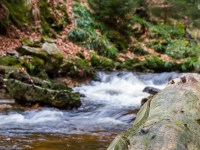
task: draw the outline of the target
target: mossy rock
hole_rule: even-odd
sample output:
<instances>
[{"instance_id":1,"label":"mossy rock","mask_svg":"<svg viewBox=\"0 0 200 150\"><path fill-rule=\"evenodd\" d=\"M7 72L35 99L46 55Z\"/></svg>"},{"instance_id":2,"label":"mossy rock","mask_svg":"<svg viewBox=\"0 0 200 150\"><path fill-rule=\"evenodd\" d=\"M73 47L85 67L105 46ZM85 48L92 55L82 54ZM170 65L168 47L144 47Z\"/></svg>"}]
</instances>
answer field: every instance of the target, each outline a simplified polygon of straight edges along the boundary
<instances>
[{"instance_id":1,"label":"mossy rock","mask_svg":"<svg viewBox=\"0 0 200 150\"><path fill-rule=\"evenodd\" d=\"M16 66L21 67L22 62L23 64L23 60L21 60L21 59L9 56L0 56L0 65L9 66Z\"/></svg>"},{"instance_id":2,"label":"mossy rock","mask_svg":"<svg viewBox=\"0 0 200 150\"><path fill-rule=\"evenodd\" d=\"M105 70L112 71L116 69L115 62L114 64L113 60L110 59L105 57L96 55L97 54L92 54L91 59L91 63L94 68L99 69Z\"/></svg>"},{"instance_id":3,"label":"mossy rock","mask_svg":"<svg viewBox=\"0 0 200 150\"><path fill-rule=\"evenodd\" d=\"M34 57L32 58L30 63L24 63L24 65L27 69L31 75L36 75L38 74L44 69L48 75L53 76L58 73L58 71L63 61L63 56L59 49L57 47L55 43L53 43L45 42L42 47L43 48L35 48L27 46L23 46L18 48L17 51L23 55L28 55L32 57ZM25 58L26 60L26 57Z\"/></svg>"},{"instance_id":4,"label":"mossy rock","mask_svg":"<svg viewBox=\"0 0 200 150\"><path fill-rule=\"evenodd\" d=\"M1 65L0 68L3 68L5 71L5 78L7 78L9 76L10 72L14 71L18 71L19 68L12 66L5 66Z\"/></svg>"},{"instance_id":5,"label":"mossy rock","mask_svg":"<svg viewBox=\"0 0 200 150\"><path fill-rule=\"evenodd\" d=\"M79 107L81 104L80 98L80 94L77 92L75 92L64 83L60 81L52 80L45 81L34 77L32 77L27 73L24 71L19 72L17 71L12 71L14 72L10 72L10 73L5 81L6 87L9 92L10 95L18 102L23 104L30 103L34 104L36 103L45 104L60 108L70 108Z\"/></svg>"},{"instance_id":6,"label":"mossy rock","mask_svg":"<svg viewBox=\"0 0 200 150\"><path fill-rule=\"evenodd\" d=\"M44 70L44 66L45 62L41 59L37 57L24 56L25 62L24 61L23 65L26 69L29 74L33 76L37 76L41 72Z\"/></svg>"},{"instance_id":7,"label":"mossy rock","mask_svg":"<svg viewBox=\"0 0 200 150\"><path fill-rule=\"evenodd\" d=\"M40 71L36 76L35 74L35 77L40 78L46 80L50 79L49 78L49 77L45 70Z\"/></svg>"},{"instance_id":8,"label":"mossy rock","mask_svg":"<svg viewBox=\"0 0 200 150\"><path fill-rule=\"evenodd\" d=\"M19 58L18 57L4 56L0 57L0 65L5 66L3 67L9 66L11 66L9 67L11 68L7 70L11 71L12 69L16 70L20 68L25 68L29 74L31 74L33 76L40 74L42 73L40 72L44 72L45 74L44 69L44 64L45 64L44 60L34 56L33 57L29 56L26 55L26 56ZM46 74L45 76L47 77ZM10 68L8 67L6 67L8 68Z\"/></svg>"},{"instance_id":9,"label":"mossy rock","mask_svg":"<svg viewBox=\"0 0 200 150\"><path fill-rule=\"evenodd\" d=\"M43 44L42 49L44 51L47 53L48 58L45 64L45 69L48 74L56 74L58 71L63 61L63 57L64 59L63 55L57 47L55 43L49 43L47 42Z\"/></svg>"},{"instance_id":10,"label":"mossy rock","mask_svg":"<svg viewBox=\"0 0 200 150\"><path fill-rule=\"evenodd\" d=\"M41 42L39 40L35 40L30 38L23 38L21 39L22 45L26 46L35 47L41 47Z\"/></svg>"},{"instance_id":11,"label":"mossy rock","mask_svg":"<svg viewBox=\"0 0 200 150\"><path fill-rule=\"evenodd\" d=\"M81 104L80 98L80 94L76 92L72 91L62 90L54 90L40 87L35 85L24 83L18 80L12 79L7 79L5 82L6 85L9 92L14 98L14 99L20 103L36 103L52 105L52 106L60 108L70 108L79 107Z\"/></svg>"},{"instance_id":12,"label":"mossy rock","mask_svg":"<svg viewBox=\"0 0 200 150\"><path fill-rule=\"evenodd\" d=\"M23 45L31 46L30 45L32 44L29 38L22 38L21 41Z\"/></svg>"},{"instance_id":13,"label":"mossy rock","mask_svg":"<svg viewBox=\"0 0 200 150\"><path fill-rule=\"evenodd\" d=\"M80 77L93 76L95 72L93 68L87 60L79 58L72 58L68 60L64 59L66 60L64 60L62 65L61 68L62 73L66 74L71 77L74 78Z\"/></svg>"},{"instance_id":14,"label":"mossy rock","mask_svg":"<svg viewBox=\"0 0 200 150\"><path fill-rule=\"evenodd\" d=\"M65 90L72 91L72 89L68 87L66 83L62 81L58 80L50 80L51 84L51 89L56 90Z\"/></svg>"},{"instance_id":15,"label":"mossy rock","mask_svg":"<svg viewBox=\"0 0 200 150\"><path fill-rule=\"evenodd\" d=\"M48 57L47 53L40 48L36 48L27 46L24 46L17 48L17 51L23 55L28 55L37 57L43 59L45 61L46 61Z\"/></svg>"}]
</instances>

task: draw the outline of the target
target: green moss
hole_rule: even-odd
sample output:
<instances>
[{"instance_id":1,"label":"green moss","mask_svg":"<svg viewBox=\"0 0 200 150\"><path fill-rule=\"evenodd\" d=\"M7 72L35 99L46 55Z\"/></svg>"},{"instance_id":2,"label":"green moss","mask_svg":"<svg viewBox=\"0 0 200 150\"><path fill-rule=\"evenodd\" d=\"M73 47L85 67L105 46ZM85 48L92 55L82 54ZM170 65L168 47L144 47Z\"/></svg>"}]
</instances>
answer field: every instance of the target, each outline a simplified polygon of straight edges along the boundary
<instances>
[{"instance_id":1,"label":"green moss","mask_svg":"<svg viewBox=\"0 0 200 150\"><path fill-rule=\"evenodd\" d=\"M178 121L174 121L175 124L181 127L182 126L184 125L182 123Z\"/></svg>"},{"instance_id":2,"label":"green moss","mask_svg":"<svg viewBox=\"0 0 200 150\"><path fill-rule=\"evenodd\" d=\"M46 52L41 50L42 49L25 46L22 46L22 47L17 48L17 51L23 55L28 55L37 57L43 59L45 61L46 61L48 57Z\"/></svg>"},{"instance_id":3,"label":"green moss","mask_svg":"<svg viewBox=\"0 0 200 150\"><path fill-rule=\"evenodd\" d=\"M8 9L5 20L6 20L6 24L4 25L9 25L16 24L14 25L20 26L24 25L26 23L30 23L30 21L28 17L27 15L26 17L27 11L28 13L29 6L25 6L24 3L25 5L26 0L17 0L19 1L11 0L2 0L3 3Z\"/></svg>"},{"instance_id":4,"label":"green moss","mask_svg":"<svg viewBox=\"0 0 200 150\"><path fill-rule=\"evenodd\" d=\"M21 41L23 45L31 45L31 43L29 39L30 38L22 38Z\"/></svg>"},{"instance_id":5,"label":"green moss","mask_svg":"<svg viewBox=\"0 0 200 150\"><path fill-rule=\"evenodd\" d=\"M66 83L58 80L50 80L51 82L51 88L55 90L65 90L72 91L72 89L68 87Z\"/></svg>"},{"instance_id":6,"label":"green moss","mask_svg":"<svg viewBox=\"0 0 200 150\"><path fill-rule=\"evenodd\" d=\"M45 70L41 70L37 75L34 75L37 77L45 80L49 79L49 77Z\"/></svg>"},{"instance_id":7,"label":"green moss","mask_svg":"<svg viewBox=\"0 0 200 150\"><path fill-rule=\"evenodd\" d=\"M34 40L32 43L29 38L22 38L21 41L23 45L34 47L41 47L41 42L38 40Z\"/></svg>"},{"instance_id":8,"label":"green moss","mask_svg":"<svg viewBox=\"0 0 200 150\"><path fill-rule=\"evenodd\" d=\"M41 14L42 17L43 15L45 22L48 22L46 23L50 24L54 23L54 17L51 12L50 9L51 8L54 6L51 6L51 3L47 3L47 1L45 0L40 0L39 5L40 10Z\"/></svg>"},{"instance_id":9,"label":"green moss","mask_svg":"<svg viewBox=\"0 0 200 150\"><path fill-rule=\"evenodd\" d=\"M56 38L56 33L53 31L45 20L43 16L41 16L41 23L42 31L42 35L50 37L52 37Z\"/></svg>"},{"instance_id":10,"label":"green moss","mask_svg":"<svg viewBox=\"0 0 200 150\"><path fill-rule=\"evenodd\" d=\"M144 140L141 142L148 143L151 141L149 140Z\"/></svg>"},{"instance_id":11,"label":"green moss","mask_svg":"<svg viewBox=\"0 0 200 150\"><path fill-rule=\"evenodd\" d=\"M25 57L26 62L23 63L23 65L26 69L28 73L32 76L34 76L40 73L44 68L44 61L41 59L37 57L33 57L30 61L30 62L28 62L29 60Z\"/></svg>"},{"instance_id":12,"label":"green moss","mask_svg":"<svg viewBox=\"0 0 200 150\"><path fill-rule=\"evenodd\" d=\"M167 124L166 126L167 128L171 128L171 125Z\"/></svg>"},{"instance_id":13,"label":"green moss","mask_svg":"<svg viewBox=\"0 0 200 150\"><path fill-rule=\"evenodd\" d=\"M92 66L98 69L106 70L110 70L111 71L115 69L116 68L114 62L112 60L102 56L99 56L94 53L94 54L91 55L91 62Z\"/></svg>"},{"instance_id":14,"label":"green moss","mask_svg":"<svg viewBox=\"0 0 200 150\"><path fill-rule=\"evenodd\" d=\"M63 30L65 25L69 24L70 22L66 9L67 9L65 5L57 5L57 7L52 6L52 4L51 3L47 3L47 0L43 0L39 1L39 6L41 14L41 24L43 31L43 35L46 35L50 37L56 37L56 33L58 33ZM59 10L59 14L58 12ZM55 16L56 14L56 18Z\"/></svg>"},{"instance_id":15,"label":"green moss","mask_svg":"<svg viewBox=\"0 0 200 150\"><path fill-rule=\"evenodd\" d=\"M20 60L20 59L8 56L4 57L0 57L0 65L9 66L17 66L21 67L21 65L23 62L23 60Z\"/></svg>"},{"instance_id":16,"label":"green moss","mask_svg":"<svg viewBox=\"0 0 200 150\"><path fill-rule=\"evenodd\" d=\"M64 14L63 15L60 19L64 20L61 22L65 22L67 24L71 23L70 22L70 21L69 17L67 13L67 9L65 5L59 6L61 5L57 5L57 9L60 10L62 10L60 11Z\"/></svg>"},{"instance_id":17,"label":"green moss","mask_svg":"<svg viewBox=\"0 0 200 150\"><path fill-rule=\"evenodd\" d=\"M73 57L72 59L66 60L64 60L64 62L62 66L61 67L63 74L66 74L74 78L79 77L89 76L93 76L95 71L94 70L93 68L88 61L88 60L83 59L79 58L74 59Z\"/></svg>"}]
</instances>

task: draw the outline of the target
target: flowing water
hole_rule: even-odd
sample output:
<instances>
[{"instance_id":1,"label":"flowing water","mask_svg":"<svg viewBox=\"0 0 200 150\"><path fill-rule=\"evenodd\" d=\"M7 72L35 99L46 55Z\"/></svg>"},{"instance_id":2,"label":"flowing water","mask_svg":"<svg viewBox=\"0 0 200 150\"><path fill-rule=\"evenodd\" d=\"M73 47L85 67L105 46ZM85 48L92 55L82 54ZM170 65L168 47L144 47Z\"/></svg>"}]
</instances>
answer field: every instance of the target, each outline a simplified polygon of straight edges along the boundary
<instances>
[{"instance_id":1,"label":"flowing water","mask_svg":"<svg viewBox=\"0 0 200 150\"><path fill-rule=\"evenodd\" d=\"M141 99L150 95L141 91L147 86L163 89L170 79L180 76L180 74L174 73L148 74L139 74L127 72L119 72L107 73L99 72L95 81L91 81L90 84L80 86L73 89L82 93L82 105L79 109L73 110L61 110L54 108L43 108L40 110L32 110L21 113L10 113L6 115L0 113L0 149L19 149L52 150L105 150L116 135L122 131L125 130L132 125L136 116L136 113L140 107Z\"/></svg>"}]
</instances>

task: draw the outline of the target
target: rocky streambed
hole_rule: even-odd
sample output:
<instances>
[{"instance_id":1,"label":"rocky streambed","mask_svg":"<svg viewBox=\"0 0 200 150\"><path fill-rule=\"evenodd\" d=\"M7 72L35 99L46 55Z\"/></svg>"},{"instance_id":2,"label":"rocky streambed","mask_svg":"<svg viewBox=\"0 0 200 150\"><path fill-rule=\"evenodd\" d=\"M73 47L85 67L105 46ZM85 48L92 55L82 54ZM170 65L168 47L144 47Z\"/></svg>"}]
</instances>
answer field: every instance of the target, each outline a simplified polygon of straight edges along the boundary
<instances>
[{"instance_id":1,"label":"rocky streambed","mask_svg":"<svg viewBox=\"0 0 200 150\"><path fill-rule=\"evenodd\" d=\"M145 87L150 86L161 90L167 84L170 79L180 76L180 74L174 73L146 74L140 74L128 72L117 72L107 73L99 72L96 79L87 84L82 85L78 87L74 87L73 90L80 93L82 95L81 100L81 105L79 108L69 109L59 109L51 106L46 107L45 105L39 108L37 107L29 110L19 111L3 111L0 115L0 146L3 146L7 148L18 149L47 149L58 150L56 149L65 150L86 150L102 150L107 148L110 143L118 133L126 129L132 125L136 116L136 114L141 104L141 99L150 95L142 91ZM6 102L7 101L2 99L1 102ZM19 95L23 92L18 91Z\"/></svg>"}]
</instances>

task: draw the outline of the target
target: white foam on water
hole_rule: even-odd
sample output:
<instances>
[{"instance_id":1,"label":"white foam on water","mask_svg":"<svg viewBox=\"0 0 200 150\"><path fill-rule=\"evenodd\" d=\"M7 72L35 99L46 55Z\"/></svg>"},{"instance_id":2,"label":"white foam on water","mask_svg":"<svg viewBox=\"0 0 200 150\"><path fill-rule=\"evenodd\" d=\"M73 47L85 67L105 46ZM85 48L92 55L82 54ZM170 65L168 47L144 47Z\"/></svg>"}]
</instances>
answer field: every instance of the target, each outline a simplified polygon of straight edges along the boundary
<instances>
[{"instance_id":1,"label":"white foam on water","mask_svg":"<svg viewBox=\"0 0 200 150\"><path fill-rule=\"evenodd\" d=\"M114 125L126 125L126 123L122 121L112 118L108 117L104 118L98 118L96 121L97 124L101 124L109 126Z\"/></svg>"},{"instance_id":2,"label":"white foam on water","mask_svg":"<svg viewBox=\"0 0 200 150\"><path fill-rule=\"evenodd\" d=\"M145 87L149 86L161 89L163 89L166 84L171 76L170 74L162 74L162 78L159 78L159 74L144 74L140 75L132 73L125 72L119 73L114 73L108 74L100 72L98 75L99 81L93 81L89 84L73 88L77 91L86 96L82 98L83 106L77 110L62 110L51 108L43 108L39 111L34 110L22 112L21 114L17 113L10 113L7 115L0 114L0 133L9 132L19 132L24 133L24 129L28 132L57 132L69 134L72 133L79 133L102 130L113 129L125 130L128 126L132 125L135 115L132 111L133 110L140 107L141 100L149 95L148 93L142 92ZM165 75L167 76L165 79Z\"/></svg>"},{"instance_id":3,"label":"white foam on water","mask_svg":"<svg viewBox=\"0 0 200 150\"><path fill-rule=\"evenodd\" d=\"M11 123L14 124L24 123L25 124L36 124L44 122L53 122L61 120L62 114L63 116L63 112L59 111L47 110L43 110L39 111L28 111L24 114L12 113L8 115L0 115L0 125Z\"/></svg>"},{"instance_id":4,"label":"white foam on water","mask_svg":"<svg viewBox=\"0 0 200 150\"><path fill-rule=\"evenodd\" d=\"M87 85L82 85L84 86L73 88L76 90L85 95L87 100L92 101L95 103L102 103L107 105L111 105L116 107L129 106L134 106L139 107L141 102L141 99L150 95L141 91L148 85L145 84L141 81L132 73L128 73L124 75L120 76L114 75L113 74L109 75L101 73L100 73L99 77L101 78L101 82L99 81L93 81L91 84Z\"/></svg>"}]
</instances>

